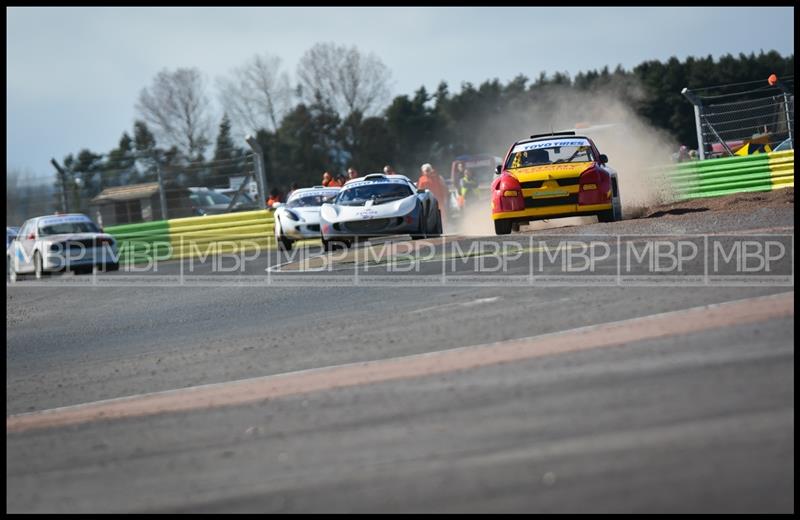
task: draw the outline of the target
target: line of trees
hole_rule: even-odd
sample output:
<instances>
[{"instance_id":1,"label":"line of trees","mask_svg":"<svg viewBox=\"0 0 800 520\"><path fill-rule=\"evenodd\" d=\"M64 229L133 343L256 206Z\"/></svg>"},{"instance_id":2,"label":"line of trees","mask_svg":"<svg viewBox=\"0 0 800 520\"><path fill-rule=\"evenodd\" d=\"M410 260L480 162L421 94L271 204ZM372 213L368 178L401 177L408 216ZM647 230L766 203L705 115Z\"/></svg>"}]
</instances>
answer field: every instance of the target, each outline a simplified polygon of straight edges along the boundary
<instances>
[{"instance_id":1,"label":"line of trees","mask_svg":"<svg viewBox=\"0 0 800 520\"><path fill-rule=\"evenodd\" d=\"M547 131L553 122L531 119L531 107L551 103L557 93L589 97L598 92L611 93L647 123L672 135L676 141L694 147L696 139L692 106L680 95L681 88L728 84L793 73L794 58L772 51L731 56L646 61L630 70L605 68L578 73L574 78L560 71L550 76L541 71L532 81L524 72L505 84L494 78L477 85L462 83L457 93L444 81L431 93L423 86L410 95L402 94L390 99L391 72L377 56L332 43L317 43L304 54L297 65L294 85L280 58L266 54L257 55L215 82L223 115L214 117L211 89L200 69L186 68L161 71L141 93L135 105L138 116L131 135L123 132L118 147L102 155L86 149L62 159L70 184L81 178L86 196L97 194L104 186L155 180L154 163L179 166L245 157L244 134L253 134L265 150L268 182L285 190L294 182L304 186L318 183L324 170L342 174L352 164L362 173L380 171L386 163L414 177L420 164L428 161L445 171L454 157L466 153L490 153L502 156L511 140L535 131ZM101 174L107 169L122 173L112 176Z\"/></svg>"}]
</instances>

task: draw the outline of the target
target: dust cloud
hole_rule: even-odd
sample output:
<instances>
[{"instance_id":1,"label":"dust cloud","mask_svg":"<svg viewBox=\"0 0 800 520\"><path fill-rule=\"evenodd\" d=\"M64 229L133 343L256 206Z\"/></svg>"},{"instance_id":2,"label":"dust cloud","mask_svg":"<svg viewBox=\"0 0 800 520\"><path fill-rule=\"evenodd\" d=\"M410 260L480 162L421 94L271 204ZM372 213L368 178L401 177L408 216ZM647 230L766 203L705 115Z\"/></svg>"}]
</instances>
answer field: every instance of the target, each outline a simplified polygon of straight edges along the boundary
<instances>
[{"instance_id":1,"label":"dust cloud","mask_svg":"<svg viewBox=\"0 0 800 520\"><path fill-rule=\"evenodd\" d=\"M536 99L518 103L506 111L495 116L481 128L481 139L495 155L503 157L512 143L533 134L547 133L553 131L575 130L578 135L585 135L593 139L599 150L609 158L608 166L617 171L624 219L635 218L645 213L648 208L675 200L667 178L664 174L664 166L671 164L671 154L678 149L678 143L666 132L652 126L635 113L635 105L645 95L639 86L630 82L616 85L612 82L606 87L584 91L551 87L538 94ZM450 226L449 232L471 235L494 234L494 229L490 214L489 201L484 201L468 209L458 223ZM526 229L538 229L580 224L595 221L594 216L534 222Z\"/></svg>"}]
</instances>

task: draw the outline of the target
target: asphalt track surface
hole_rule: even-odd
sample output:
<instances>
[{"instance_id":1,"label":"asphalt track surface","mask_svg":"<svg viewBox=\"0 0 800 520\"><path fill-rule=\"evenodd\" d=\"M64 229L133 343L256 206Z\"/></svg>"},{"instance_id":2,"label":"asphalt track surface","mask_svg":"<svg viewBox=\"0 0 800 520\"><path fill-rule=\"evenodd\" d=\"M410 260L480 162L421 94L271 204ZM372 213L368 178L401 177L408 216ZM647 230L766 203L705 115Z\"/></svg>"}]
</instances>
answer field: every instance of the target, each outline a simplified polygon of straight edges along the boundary
<instances>
[{"instance_id":1,"label":"asphalt track surface","mask_svg":"<svg viewBox=\"0 0 800 520\"><path fill-rule=\"evenodd\" d=\"M753 286L519 285L499 284L405 285L303 284L309 273L292 273L289 284L200 283L195 287L158 282L188 271L188 262L164 262L149 282L122 283L137 273L108 274L108 286L74 287L92 277L61 277L7 287L7 512L346 512L445 511L474 512L792 512L794 506L793 283ZM536 237L554 235L776 233L794 235L792 207L748 212L706 212L536 232ZM148 410L120 418L98 416L59 426L19 427L21 418L72 414L78 405L133 396L123 409L154 395L179 396L197 387L220 397L231 391L231 382L255 379L273 387L292 378L296 387L263 399L191 406L177 411ZM479 350L497 352L520 338L532 338L527 354L511 361L486 360L472 367L444 366L441 355L456 361ZM314 387L315 378L331 367L359 367L375 361L375 378ZM271 253L248 264L245 273L225 273L232 280L265 275L265 268L290 260ZM695 323L697 327L650 333L641 319ZM754 308L753 320L725 320L722 303ZM642 335L614 340L606 326L626 320L619 330L642 329ZM509 263L508 276L524 275L531 252ZM395 378L381 368L411 360L416 368ZM421 265L419 275L437 275L442 264L437 257ZM536 351L536 340L550 346L560 337L574 348ZM214 271L208 261L192 264L191 273L201 277ZM476 274L474 262L456 263L453 274ZM353 277L355 269L342 263L329 276ZM503 241L526 241L528 235L513 235Z\"/></svg>"}]
</instances>

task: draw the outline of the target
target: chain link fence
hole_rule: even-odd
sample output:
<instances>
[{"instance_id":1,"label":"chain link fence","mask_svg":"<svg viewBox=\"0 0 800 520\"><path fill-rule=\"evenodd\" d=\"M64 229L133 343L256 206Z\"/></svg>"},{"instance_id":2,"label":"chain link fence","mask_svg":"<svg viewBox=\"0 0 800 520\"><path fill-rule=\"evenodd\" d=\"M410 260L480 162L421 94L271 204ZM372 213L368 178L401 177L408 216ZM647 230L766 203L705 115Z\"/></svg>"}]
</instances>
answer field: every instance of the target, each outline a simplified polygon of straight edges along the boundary
<instances>
[{"instance_id":1,"label":"chain link fence","mask_svg":"<svg viewBox=\"0 0 800 520\"><path fill-rule=\"evenodd\" d=\"M177 218L218 214L259 209L259 199L257 157L252 153L233 151L228 159L189 162L163 153L136 154L122 159L94 156L95 160L61 165L51 178L41 177L35 179L22 175L7 178L7 226L18 226L27 218L59 212L87 214L101 226L110 226L139 223Z\"/></svg>"},{"instance_id":2,"label":"chain link fence","mask_svg":"<svg viewBox=\"0 0 800 520\"><path fill-rule=\"evenodd\" d=\"M754 86L758 83L765 84L765 80L691 90L685 88L682 93L694 104L700 157L704 159L737 155L741 156L789 149L793 149L794 125L793 75L773 85Z\"/></svg>"}]
</instances>

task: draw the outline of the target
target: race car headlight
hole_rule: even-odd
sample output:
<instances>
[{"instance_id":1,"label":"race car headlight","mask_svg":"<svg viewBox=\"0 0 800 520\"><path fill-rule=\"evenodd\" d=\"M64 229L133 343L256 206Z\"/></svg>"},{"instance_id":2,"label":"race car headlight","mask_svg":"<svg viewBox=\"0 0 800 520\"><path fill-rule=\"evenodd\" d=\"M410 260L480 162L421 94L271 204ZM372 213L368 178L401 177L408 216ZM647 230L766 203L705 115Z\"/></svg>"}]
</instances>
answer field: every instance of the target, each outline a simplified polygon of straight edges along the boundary
<instances>
[{"instance_id":1,"label":"race car headlight","mask_svg":"<svg viewBox=\"0 0 800 520\"><path fill-rule=\"evenodd\" d=\"M288 218L295 221L299 221L300 219L298 215L292 211L288 209L287 208L285 212Z\"/></svg>"}]
</instances>

